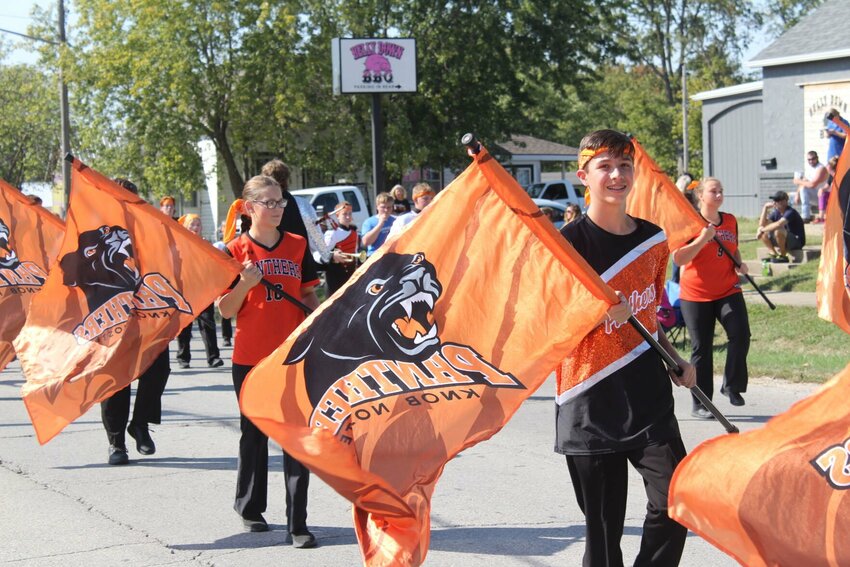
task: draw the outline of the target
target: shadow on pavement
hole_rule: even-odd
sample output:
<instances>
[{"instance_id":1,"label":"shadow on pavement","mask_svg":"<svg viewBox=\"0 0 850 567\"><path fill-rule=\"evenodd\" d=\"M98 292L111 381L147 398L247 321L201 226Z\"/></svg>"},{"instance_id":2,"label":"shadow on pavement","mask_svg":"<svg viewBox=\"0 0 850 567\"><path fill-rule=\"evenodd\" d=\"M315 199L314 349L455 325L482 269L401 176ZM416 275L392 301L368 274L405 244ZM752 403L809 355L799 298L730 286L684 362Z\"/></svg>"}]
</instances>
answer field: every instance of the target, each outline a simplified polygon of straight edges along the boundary
<instances>
[{"instance_id":1,"label":"shadow on pavement","mask_svg":"<svg viewBox=\"0 0 850 567\"><path fill-rule=\"evenodd\" d=\"M582 545L585 532L584 524L560 527L519 527L515 526L495 527L458 527L432 530L430 548L435 550L505 556L552 556L575 544ZM641 529L626 526L623 535L640 535Z\"/></svg>"},{"instance_id":2,"label":"shadow on pavement","mask_svg":"<svg viewBox=\"0 0 850 567\"><path fill-rule=\"evenodd\" d=\"M284 525L280 524L268 524L271 531L263 533L249 533L245 532L236 534L207 543L192 543L169 545L169 549L180 550L193 550L197 551L272 547L282 545L289 545L290 541ZM328 547L342 545L357 545L356 537L353 528L314 526L310 525L310 530L316 538L320 547ZM234 525L238 524L238 517L234 515Z\"/></svg>"},{"instance_id":3,"label":"shadow on pavement","mask_svg":"<svg viewBox=\"0 0 850 567\"><path fill-rule=\"evenodd\" d=\"M236 470L237 464L237 457L204 457L192 458L170 457L146 457L138 458L133 455L131 450L130 464L124 466L129 467L171 468L178 469L223 470ZM53 468L59 470L96 469L101 468L118 468L104 463L91 463L83 465L58 466ZM282 457L279 464L282 468Z\"/></svg>"}]
</instances>

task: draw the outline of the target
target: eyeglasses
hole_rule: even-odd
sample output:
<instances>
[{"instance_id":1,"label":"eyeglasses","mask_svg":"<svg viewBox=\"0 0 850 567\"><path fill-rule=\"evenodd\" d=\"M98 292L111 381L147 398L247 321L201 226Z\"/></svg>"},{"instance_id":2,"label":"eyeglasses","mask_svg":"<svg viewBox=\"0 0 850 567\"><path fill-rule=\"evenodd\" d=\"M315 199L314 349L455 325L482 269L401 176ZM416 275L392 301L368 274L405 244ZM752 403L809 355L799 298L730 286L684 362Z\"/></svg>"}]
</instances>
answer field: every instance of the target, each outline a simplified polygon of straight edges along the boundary
<instances>
[{"instance_id":1,"label":"eyeglasses","mask_svg":"<svg viewBox=\"0 0 850 567\"><path fill-rule=\"evenodd\" d=\"M288 199L283 199L279 200L269 200L265 201L255 200L251 200L250 202L256 203L261 205L268 209L285 208L288 202Z\"/></svg>"}]
</instances>

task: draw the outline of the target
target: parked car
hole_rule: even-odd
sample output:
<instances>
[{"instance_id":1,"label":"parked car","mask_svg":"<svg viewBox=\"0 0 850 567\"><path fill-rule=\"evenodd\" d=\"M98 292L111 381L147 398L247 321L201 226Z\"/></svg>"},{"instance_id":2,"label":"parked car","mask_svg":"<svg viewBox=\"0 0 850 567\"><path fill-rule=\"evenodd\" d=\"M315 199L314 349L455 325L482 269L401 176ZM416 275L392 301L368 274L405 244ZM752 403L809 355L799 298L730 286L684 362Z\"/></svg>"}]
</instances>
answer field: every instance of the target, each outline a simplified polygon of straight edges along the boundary
<instances>
[{"instance_id":1,"label":"parked car","mask_svg":"<svg viewBox=\"0 0 850 567\"><path fill-rule=\"evenodd\" d=\"M295 196L308 199L320 217L324 214L333 212L338 203L344 201L351 202L353 221L359 228L371 214L365 198L359 187L352 185L338 185L300 189L290 191Z\"/></svg>"},{"instance_id":2,"label":"parked car","mask_svg":"<svg viewBox=\"0 0 850 567\"><path fill-rule=\"evenodd\" d=\"M576 203L584 212L585 208L584 194L585 186L580 186L576 187L570 181L563 179L558 180L536 183L529 185L526 190L532 199L544 199L564 204Z\"/></svg>"},{"instance_id":3,"label":"parked car","mask_svg":"<svg viewBox=\"0 0 850 567\"><path fill-rule=\"evenodd\" d=\"M554 212L550 215L550 219L559 231L564 225L564 217L567 204L545 199L532 198L533 202L541 209L548 208Z\"/></svg>"}]
</instances>

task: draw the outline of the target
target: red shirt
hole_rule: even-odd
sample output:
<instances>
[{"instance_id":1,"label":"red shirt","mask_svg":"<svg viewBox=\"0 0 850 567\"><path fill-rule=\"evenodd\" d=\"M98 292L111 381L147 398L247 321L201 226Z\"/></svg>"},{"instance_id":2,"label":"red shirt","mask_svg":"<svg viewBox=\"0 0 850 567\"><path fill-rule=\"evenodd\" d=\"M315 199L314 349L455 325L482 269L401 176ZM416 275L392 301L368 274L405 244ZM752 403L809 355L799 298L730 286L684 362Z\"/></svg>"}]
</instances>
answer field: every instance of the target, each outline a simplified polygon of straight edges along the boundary
<instances>
[{"instance_id":1,"label":"red shirt","mask_svg":"<svg viewBox=\"0 0 850 567\"><path fill-rule=\"evenodd\" d=\"M682 267L680 278L680 298L688 301L703 302L713 301L741 292L739 277L735 270L734 262L722 251L715 240L711 240L704 246L693 260ZM732 215L727 213L720 213L721 220L719 224L715 226L717 240L721 241L729 252L734 256L738 249L737 219Z\"/></svg>"},{"instance_id":2,"label":"red shirt","mask_svg":"<svg viewBox=\"0 0 850 567\"><path fill-rule=\"evenodd\" d=\"M236 364L254 366L278 347L305 318L304 311L284 298L275 298L275 294L259 283L249 291L237 314L232 361ZM305 254L309 253L304 237L282 231L280 240L273 247L267 247L257 242L246 233L227 244L227 250L240 263L250 258L263 274L263 278L299 300L302 288L318 285L318 279L302 283L302 272Z\"/></svg>"}]
</instances>

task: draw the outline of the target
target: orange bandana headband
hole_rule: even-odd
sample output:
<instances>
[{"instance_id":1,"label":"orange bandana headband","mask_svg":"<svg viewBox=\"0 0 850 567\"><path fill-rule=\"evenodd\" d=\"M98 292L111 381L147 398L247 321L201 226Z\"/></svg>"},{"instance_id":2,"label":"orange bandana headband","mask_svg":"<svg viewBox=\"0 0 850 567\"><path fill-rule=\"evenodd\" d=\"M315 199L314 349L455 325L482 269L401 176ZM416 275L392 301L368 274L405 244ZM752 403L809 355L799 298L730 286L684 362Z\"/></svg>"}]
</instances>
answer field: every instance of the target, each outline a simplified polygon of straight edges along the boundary
<instances>
[{"instance_id":1,"label":"orange bandana headband","mask_svg":"<svg viewBox=\"0 0 850 567\"><path fill-rule=\"evenodd\" d=\"M580 151L578 161L578 168L582 170L590 160L599 155L610 151L609 147L602 147L595 149L587 148ZM623 155L632 156L633 151L631 146L627 146L623 151Z\"/></svg>"}]
</instances>

